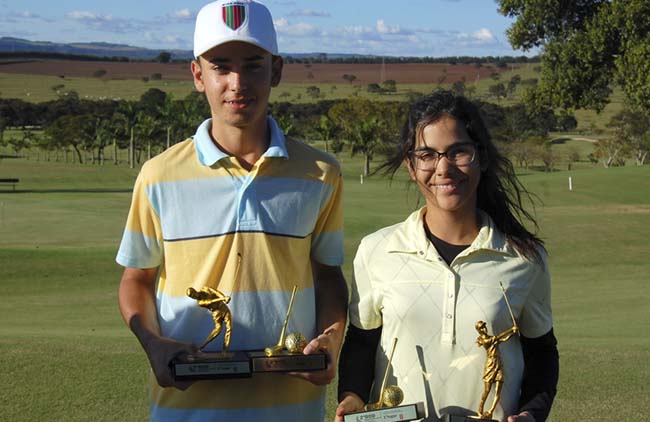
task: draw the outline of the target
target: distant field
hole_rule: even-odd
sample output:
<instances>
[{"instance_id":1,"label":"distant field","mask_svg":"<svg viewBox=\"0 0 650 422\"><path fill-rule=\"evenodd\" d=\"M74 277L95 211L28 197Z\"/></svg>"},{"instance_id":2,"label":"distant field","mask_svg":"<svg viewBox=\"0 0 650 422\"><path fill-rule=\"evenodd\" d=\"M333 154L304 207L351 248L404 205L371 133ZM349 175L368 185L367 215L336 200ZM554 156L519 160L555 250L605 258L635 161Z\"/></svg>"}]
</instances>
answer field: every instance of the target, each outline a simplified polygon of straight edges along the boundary
<instances>
[{"instance_id":1,"label":"distant field","mask_svg":"<svg viewBox=\"0 0 650 422\"><path fill-rule=\"evenodd\" d=\"M325 99L331 100L348 98L354 94L380 101L405 101L410 93L428 93L440 87L449 88L456 81L465 80L466 86L473 90L471 97L491 101L503 106L510 105L518 101L518 94L506 99L489 98L488 90L490 86L500 82L506 84L515 74L523 80L539 77L536 63L512 65L502 68L487 64L477 67L472 65L431 64L285 64L281 85L272 90L271 101L288 101L296 103L305 103ZM117 99L136 100L149 89L156 88L171 94L177 99L183 98L194 90L188 64L167 64L143 62L85 62L57 60L0 61L0 98L18 98L25 101L38 102L53 100L66 91L75 91L84 99ZM578 121L578 130L584 133L592 132L594 127L601 130L606 130L611 117L622 108L623 96L616 89L611 101L600 114L590 110L576 110L575 114ZM397 82L397 92L392 94L372 94L367 92L367 85L393 79ZM310 97L307 92L307 86L318 86L321 93L318 99ZM344 74L355 75L356 79L352 84L343 79ZM106 74L100 78L92 76L97 70L105 70ZM155 80L150 77L159 72L163 80Z\"/></svg>"},{"instance_id":2,"label":"distant field","mask_svg":"<svg viewBox=\"0 0 650 422\"><path fill-rule=\"evenodd\" d=\"M81 97L90 99L111 98L134 100L151 88L157 88L173 94L175 98L182 98L194 90L188 64L166 64L142 62L83 62L59 60L31 60L27 61L0 62L0 98L19 98L26 101L38 102L56 99L60 93L72 90L77 91ZM272 101L283 101L307 102L315 100L306 95L306 87L312 85L319 86L323 99L346 98L358 91L365 96L366 86L371 83L382 83L386 80L396 80L398 89L396 95L367 95L383 100L397 99L402 101L409 92L429 92L439 85L449 86L454 82L465 79L468 84L486 80L491 74L512 72L513 67L501 68L487 64L477 68L472 65L422 64L285 64L281 85L273 91ZM354 75L356 79L351 83L343 79L344 74ZM154 80L150 77L158 72L163 80ZM107 72L101 77L92 77L99 70Z\"/></svg>"},{"instance_id":3,"label":"distant field","mask_svg":"<svg viewBox=\"0 0 650 422\"><path fill-rule=\"evenodd\" d=\"M432 63L416 64L343 64L329 63L299 64L293 63L284 65L283 78L289 83L340 83L344 81L342 77L345 73L356 75L356 84L379 83L391 79L401 83L438 83L440 76L445 76L445 83L452 83L463 78L468 81L487 77L494 73L501 73L510 69L487 64L477 68L473 65L456 65ZM23 60L21 61L0 61L0 73L27 75L46 75L60 77L92 77L97 70L107 71L103 78L110 79L139 79L150 76L155 73L160 73L164 79L190 81L191 79L189 63L174 63L168 64L145 62L94 62L55 60Z\"/></svg>"}]
</instances>

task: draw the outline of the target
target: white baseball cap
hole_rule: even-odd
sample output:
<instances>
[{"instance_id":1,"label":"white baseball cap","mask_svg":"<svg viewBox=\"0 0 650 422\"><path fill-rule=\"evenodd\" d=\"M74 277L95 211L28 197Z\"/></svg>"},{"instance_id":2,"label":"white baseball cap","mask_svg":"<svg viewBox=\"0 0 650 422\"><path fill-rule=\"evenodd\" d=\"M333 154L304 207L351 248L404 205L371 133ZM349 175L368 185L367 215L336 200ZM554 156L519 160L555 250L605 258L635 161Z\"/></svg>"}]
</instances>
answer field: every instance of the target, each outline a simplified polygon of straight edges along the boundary
<instances>
[{"instance_id":1,"label":"white baseball cap","mask_svg":"<svg viewBox=\"0 0 650 422\"><path fill-rule=\"evenodd\" d=\"M221 0L205 5L197 14L194 38L194 54L196 58L216 46L233 41L240 41L255 45L267 51L273 55L278 55L277 39L272 17L266 6L256 0Z\"/></svg>"}]
</instances>

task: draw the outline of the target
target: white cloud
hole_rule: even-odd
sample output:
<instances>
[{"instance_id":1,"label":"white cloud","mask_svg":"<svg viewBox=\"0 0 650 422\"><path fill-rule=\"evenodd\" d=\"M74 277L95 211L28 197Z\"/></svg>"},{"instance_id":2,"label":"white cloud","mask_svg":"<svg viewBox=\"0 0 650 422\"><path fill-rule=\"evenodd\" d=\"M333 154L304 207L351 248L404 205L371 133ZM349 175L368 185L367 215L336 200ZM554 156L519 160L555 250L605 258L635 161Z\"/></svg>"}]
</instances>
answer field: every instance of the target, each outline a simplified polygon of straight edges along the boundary
<instances>
[{"instance_id":1,"label":"white cloud","mask_svg":"<svg viewBox=\"0 0 650 422\"><path fill-rule=\"evenodd\" d=\"M472 34L473 38L479 41L488 42L492 42L496 40L492 33L488 29L484 28L482 28Z\"/></svg>"},{"instance_id":2,"label":"white cloud","mask_svg":"<svg viewBox=\"0 0 650 422\"><path fill-rule=\"evenodd\" d=\"M187 8L183 9L182 9L171 12L169 15L170 18L180 20L194 20L195 15L188 9Z\"/></svg>"},{"instance_id":3,"label":"white cloud","mask_svg":"<svg viewBox=\"0 0 650 422\"><path fill-rule=\"evenodd\" d=\"M309 9L302 9L294 11L289 15L292 16L313 17L331 17L331 13L324 11L316 11Z\"/></svg>"},{"instance_id":4,"label":"white cloud","mask_svg":"<svg viewBox=\"0 0 650 422\"><path fill-rule=\"evenodd\" d=\"M112 21L112 15L103 15L92 12L86 11L73 11L66 14L66 18L70 19L75 20L90 22L108 22Z\"/></svg>"},{"instance_id":5,"label":"white cloud","mask_svg":"<svg viewBox=\"0 0 650 422\"><path fill-rule=\"evenodd\" d=\"M398 33L400 30L398 26L394 27L390 27L386 24L384 20L378 20L376 24L376 28L379 33L385 33L383 34L390 33Z\"/></svg>"},{"instance_id":6,"label":"white cloud","mask_svg":"<svg viewBox=\"0 0 650 422\"><path fill-rule=\"evenodd\" d=\"M301 37L320 36L324 34L320 29L313 25L305 23L299 22L301 23L292 24L285 18L280 18L274 22L276 30L279 35L283 35Z\"/></svg>"}]
</instances>

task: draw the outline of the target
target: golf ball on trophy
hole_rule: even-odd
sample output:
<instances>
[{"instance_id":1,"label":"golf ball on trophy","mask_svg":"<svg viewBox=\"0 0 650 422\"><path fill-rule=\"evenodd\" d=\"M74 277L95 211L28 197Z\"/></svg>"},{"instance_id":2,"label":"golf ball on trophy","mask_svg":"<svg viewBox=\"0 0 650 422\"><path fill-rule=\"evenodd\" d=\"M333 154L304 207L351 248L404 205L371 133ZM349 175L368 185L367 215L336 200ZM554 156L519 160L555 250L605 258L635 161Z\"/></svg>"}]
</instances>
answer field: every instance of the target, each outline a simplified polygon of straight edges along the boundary
<instances>
[{"instance_id":1,"label":"golf ball on trophy","mask_svg":"<svg viewBox=\"0 0 650 422\"><path fill-rule=\"evenodd\" d=\"M387 407L394 407L399 405L403 401L404 397L403 391L397 386L387 386L384 391L382 397L382 403Z\"/></svg>"},{"instance_id":2,"label":"golf ball on trophy","mask_svg":"<svg viewBox=\"0 0 650 422\"><path fill-rule=\"evenodd\" d=\"M296 332L287 335L285 342L285 348L291 353L301 353L307 344L307 340L303 334Z\"/></svg>"}]
</instances>

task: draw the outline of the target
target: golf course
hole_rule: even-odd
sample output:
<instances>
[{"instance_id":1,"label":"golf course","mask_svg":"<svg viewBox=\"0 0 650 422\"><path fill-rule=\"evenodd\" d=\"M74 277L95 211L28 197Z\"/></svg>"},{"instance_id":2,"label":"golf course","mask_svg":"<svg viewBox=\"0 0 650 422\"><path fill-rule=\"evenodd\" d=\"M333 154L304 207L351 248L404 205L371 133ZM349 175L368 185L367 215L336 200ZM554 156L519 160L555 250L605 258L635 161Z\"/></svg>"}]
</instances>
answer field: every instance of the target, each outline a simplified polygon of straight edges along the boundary
<instances>
[{"instance_id":1,"label":"golf course","mask_svg":"<svg viewBox=\"0 0 650 422\"><path fill-rule=\"evenodd\" d=\"M146 382L149 366L138 342L122 322L117 305L117 289L121 271L114 258L123 228L137 171L124 165L99 166L29 160L22 158L0 159L0 177L21 179L14 192L11 186L0 186L0 311L0 349L3 391L0 397L3 421L143 421L148 419ZM560 384L550 421L646 420L650 411L650 344L648 275L650 271L650 172L648 166L603 167L586 164L570 171L521 170L520 177L525 186L540 199L535 208L540 233L549 251L553 283L553 309L560 354ZM343 153L339 156L344 172L346 278L351 279L351 262L361 237L381 227L400 221L420 203L416 189L399 176L391 183L378 175L360 181L362 159ZM328 420L332 420L336 387L334 382L328 389Z\"/></svg>"}]
</instances>

